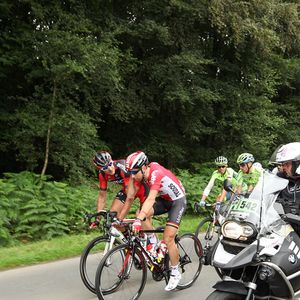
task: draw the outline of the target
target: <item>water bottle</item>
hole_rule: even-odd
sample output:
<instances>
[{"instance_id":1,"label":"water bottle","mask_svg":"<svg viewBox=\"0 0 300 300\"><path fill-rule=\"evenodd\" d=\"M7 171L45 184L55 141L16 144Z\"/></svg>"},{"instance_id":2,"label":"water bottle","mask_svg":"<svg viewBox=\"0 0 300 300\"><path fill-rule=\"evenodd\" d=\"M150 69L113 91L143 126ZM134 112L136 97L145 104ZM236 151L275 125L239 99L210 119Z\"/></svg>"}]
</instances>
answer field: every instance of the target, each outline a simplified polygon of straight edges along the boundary
<instances>
[{"instance_id":1,"label":"water bottle","mask_svg":"<svg viewBox=\"0 0 300 300\"><path fill-rule=\"evenodd\" d=\"M156 244L148 243L146 247L147 252L154 258L157 258L157 246Z\"/></svg>"},{"instance_id":2,"label":"water bottle","mask_svg":"<svg viewBox=\"0 0 300 300\"><path fill-rule=\"evenodd\" d=\"M165 242L163 241L161 241L157 251L157 261L160 262L163 260L167 251L167 246Z\"/></svg>"}]
</instances>

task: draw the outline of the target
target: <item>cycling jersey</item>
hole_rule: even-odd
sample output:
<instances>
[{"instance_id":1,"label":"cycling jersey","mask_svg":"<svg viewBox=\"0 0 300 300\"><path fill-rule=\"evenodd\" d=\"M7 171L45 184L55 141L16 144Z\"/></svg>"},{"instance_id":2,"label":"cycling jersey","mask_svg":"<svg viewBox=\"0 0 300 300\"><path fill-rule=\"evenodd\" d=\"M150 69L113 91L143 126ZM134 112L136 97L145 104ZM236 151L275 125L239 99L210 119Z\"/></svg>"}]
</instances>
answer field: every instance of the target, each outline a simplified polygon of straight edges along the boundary
<instances>
[{"instance_id":1,"label":"cycling jersey","mask_svg":"<svg viewBox=\"0 0 300 300\"><path fill-rule=\"evenodd\" d=\"M209 182L203 192L203 196L204 195L207 197L210 193L213 187L215 187L214 190L218 190L218 193L222 193L221 192L223 188L223 184L225 179L229 179L233 184L234 185L236 184L236 180L237 176L238 173L231 168L227 167L227 168L224 174L221 173L217 170L214 171Z\"/></svg>"},{"instance_id":2,"label":"cycling jersey","mask_svg":"<svg viewBox=\"0 0 300 300\"><path fill-rule=\"evenodd\" d=\"M143 204L147 197L149 193L149 186L144 182L139 182L135 181L134 184L137 191L136 195L134 196L137 198L139 198L140 202L140 204Z\"/></svg>"},{"instance_id":3,"label":"cycling jersey","mask_svg":"<svg viewBox=\"0 0 300 300\"><path fill-rule=\"evenodd\" d=\"M100 190L104 190L105 191L107 190L108 182L112 182L118 184L123 185L123 190L125 190L125 188L128 184L130 178L130 174L127 173L125 167L125 160L116 160L112 162L115 168L115 172L114 175L111 175L107 174L103 171L99 170L99 174L98 176L99 180L99 184Z\"/></svg>"},{"instance_id":4,"label":"cycling jersey","mask_svg":"<svg viewBox=\"0 0 300 300\"><path fill-rule=\"evenodd\" d=\"M237 185L242 187L241 193L242 192L249 192L249 186L251 185L254 187L257 183L261 174L261 170L252 167L251 171L248 173L244 173L241 169L238 173L237 180Z\"/></svg>"},{"instance_id":5,"label":"cycling jersey","mask_svg":"<svg viewBox=\"0 0 300 300\"><path fill-rule=\"evenodd\" d=\"M147 183L149 186L150 190L154 190L158 191L160 197L168 201L175 201L180 198L185 197L185 190L181 183L173 173L169 170L158 164L158 163L153 162L149 164L150 171Z\"/></svg>"},{"instance_id":6,"label":"cycling jersey","mask_svg":"<svg viewBox=\"0 0 300 300\"><path fill-rule=\"evenodd\" d=\"M107 174L99 169L99 174L98 176L99 180L99 184L100 190L106 191L107 190L108 182L112 182L123 186L122 188L117 194L115 198L119 200L123 203L125 202L127 196L125 191L128 184L129 183L130 175L126 170L125 165L125 160L116 160L112 162L115 168L115 172L114 175ZM137 198L139 198L141 204L144 202L149 193L149 188L145 183L139 182L134 182L137 192L135 196Z\"/></svg>"}]
</instances>

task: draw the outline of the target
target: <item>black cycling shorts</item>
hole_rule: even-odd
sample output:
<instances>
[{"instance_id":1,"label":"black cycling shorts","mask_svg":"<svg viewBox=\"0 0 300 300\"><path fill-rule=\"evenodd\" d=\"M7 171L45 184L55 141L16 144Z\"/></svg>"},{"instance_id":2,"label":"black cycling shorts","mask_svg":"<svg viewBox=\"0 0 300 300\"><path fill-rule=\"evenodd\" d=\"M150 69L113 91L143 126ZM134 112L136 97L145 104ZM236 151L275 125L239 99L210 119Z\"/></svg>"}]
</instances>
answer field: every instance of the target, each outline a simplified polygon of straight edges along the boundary
<instances>
[{"instance_id":1,"label":"black cycling shorts","mask_svg":"<svg viewBox=\"0 0 300 300\"><path fill-rule=\"evenodd\" d=\"M154 211L154 215L160 215L166 213L168 213L168 218L167 223L174 223L179 225L181 221L181 219L186 208L186 197L183 197L174 201L168 201L160 197L157 197L153 206Z\"/></svg>"},{"instance_id":2,"label":"black cycling shorts","mask_svg":"<svg viewBox=\"0 0 300 300\"><path fill-rule=\"evenodd\" d=\"M124 190L120 190L117 194L115 198L116 199L117 199L123 203L124 204L127 197L126 192L125 194Z\"/></svg>"}]
</instances>

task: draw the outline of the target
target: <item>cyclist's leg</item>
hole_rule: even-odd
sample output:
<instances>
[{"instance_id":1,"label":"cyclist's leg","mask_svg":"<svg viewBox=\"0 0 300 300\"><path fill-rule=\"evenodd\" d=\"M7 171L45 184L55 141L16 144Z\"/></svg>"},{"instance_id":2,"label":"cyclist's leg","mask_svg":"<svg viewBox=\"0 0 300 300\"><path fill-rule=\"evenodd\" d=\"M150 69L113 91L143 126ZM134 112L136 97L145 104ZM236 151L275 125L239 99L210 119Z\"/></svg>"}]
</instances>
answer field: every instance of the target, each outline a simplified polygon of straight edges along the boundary
<instances>
[{"instance_id":1,"label":"cyclist's leg","mask_svg":"<svg viewBox=\"0 0 300 300\"><path fill-rule=\"evenodd\" d=\"M142 223L142 230L153 230L154 228L152 222L152 217L154 213L154 209L152 208L151 208L148 215L144 221ZM151 246L155 246L156 243L157 245L158 240L157 236L153 233L148 234L148 239L150 244L154 244ZM140 203L140 209L137 210L136 214L137 216L142 208L142 207L144 200L145 197L142 195L136 195L139 197Z\"/></svg>"},{"instance_id":2,"label":"cyclist's leg","mask_svg":"<svg viewBox=\"0 0 300 300\"><path fill-rule=\"evenodd\" d=\"M181 278L181 275L179 269L179 251L175 242L175 237L177 233L180 223L181 219L186 207L186 198L185 197L171 202L171 206L168 213L168 219L164 233L164 240L167 246L170 260L170 278L168 284L165 289L167 292L176 288Z\"/></svg>"},{"instance_id":3,"label":"cyclist's leg","mask_svg":"<svg viewBox=\"0 0 300 300\"><path fill-rule=\"evenodd\" d=\"M114 211L118 213L121 211L124 205L126 199L126 195L124 191L125 190L120 190L117 194L115 198L112 202L110 209L110 211Z\"/></svg>"}]
</instances>

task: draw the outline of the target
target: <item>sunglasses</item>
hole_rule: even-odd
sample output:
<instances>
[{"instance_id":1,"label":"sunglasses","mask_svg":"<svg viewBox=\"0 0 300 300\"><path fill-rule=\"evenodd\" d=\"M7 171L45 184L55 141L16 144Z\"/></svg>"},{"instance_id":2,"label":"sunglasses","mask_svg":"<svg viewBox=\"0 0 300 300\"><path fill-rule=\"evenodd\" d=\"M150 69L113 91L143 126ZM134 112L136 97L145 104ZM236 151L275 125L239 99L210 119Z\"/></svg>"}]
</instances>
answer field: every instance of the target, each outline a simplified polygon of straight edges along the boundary
<instances>
[{"instance_id":1,"label":"sunglasses","mask_svg":"<svg viewBox=\"0 0 300 300\"><path fill-rule=\"evenodd\" d=\"M128 171L130 173L128 174L135 175L142 169L136 169Z\"/></svg>"},{"instance_id":2,"label":"sunglasses","mask_svg":"<svg viewBox=\"0 0 300 300\"><path fill-rule=\"evenodd\" d=\"M244 167L246 164L247 163L243 163L239 164L240 167Z\"/></svg>"},{"instance_id":3,"label":"sunglasses","mask_svg":"<svg viewBox=\"0 0 300 300\"><path fill-rule=\"evenodd\" d=\"M113 165L113 164L112 160L110 163L105 166L102 167L101 170L104 171L106 170Z\"/></svg>"},{"instance_id":4,"label":"sunglasses","mask_svg":"<svg viewBox=\"0 0 300 300\"><path fill-rule=\"evenodd\" d=\"M218 169L222 168L226 168L226 166L217 166Z\"/></svg>"}]
</instances>

